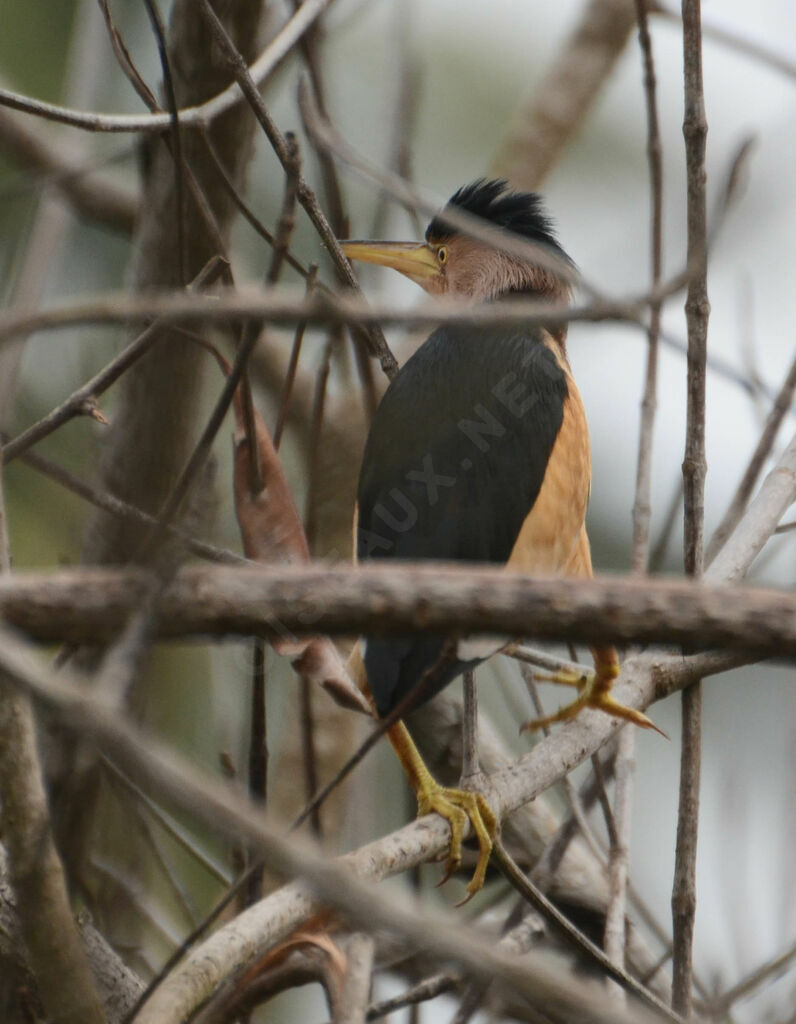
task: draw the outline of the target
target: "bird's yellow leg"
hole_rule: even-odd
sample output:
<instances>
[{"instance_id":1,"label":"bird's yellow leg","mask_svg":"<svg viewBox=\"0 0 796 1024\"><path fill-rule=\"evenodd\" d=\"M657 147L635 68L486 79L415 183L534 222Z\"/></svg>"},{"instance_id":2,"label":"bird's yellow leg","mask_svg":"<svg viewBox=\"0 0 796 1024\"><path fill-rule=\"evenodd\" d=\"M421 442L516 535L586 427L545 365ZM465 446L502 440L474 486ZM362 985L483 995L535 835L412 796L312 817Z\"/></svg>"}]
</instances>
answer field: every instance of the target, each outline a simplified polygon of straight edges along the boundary
<instances>
[{"instance_id":1,"label":"bird's yellow leg","mask_svg":"<svg viewBox=\"0 0 796 1024\"><path fill-rule=\"evenodd\" d=\"M547 674L536 673L537 678L562 685L575 686L579 692L578 698L552 715L523 724L522 729L532 731L575 718L583 708L596 709L644 728L648 728L665 735L646 715L639 711L621 704L612 697L611 690L620 670L617 652L613 647L592 648L594 670L581 673L565 670Z\"/></svg>"},{"instance_id":2,"label":"bird's yellow leg","mask_svg":"<svg viewBox=\"0 0 796 1024\"><path fill-rule=\"evenodd\" d=\"M404 769L417 798L419 817L432 812L437 813L449 823L451 835L445 873L440 885L448 880L461 863L463 834L468 818L479 845L479 856L475 871L467 887L468 900L483 887L487 868L499 822L483 794L475 791L443 787L431 775L403 722L399 721L388 732L388 737Z\"/></svg>"}]
</instances>

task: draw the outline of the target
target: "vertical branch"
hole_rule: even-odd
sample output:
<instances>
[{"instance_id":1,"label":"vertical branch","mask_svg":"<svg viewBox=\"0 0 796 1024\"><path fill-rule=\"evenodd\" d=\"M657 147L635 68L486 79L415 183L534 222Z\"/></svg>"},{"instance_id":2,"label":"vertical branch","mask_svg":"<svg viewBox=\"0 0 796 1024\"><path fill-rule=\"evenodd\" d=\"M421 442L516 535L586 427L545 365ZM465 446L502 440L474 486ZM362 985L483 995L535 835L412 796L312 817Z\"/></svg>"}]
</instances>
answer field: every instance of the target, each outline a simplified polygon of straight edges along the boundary
<instances>
[{"instance_id":1,"label":"vertical branch","mask_svg":"<svg viewBox=\"0 0 796 1024\"><path fill-rule=\"evenodd\" d=\"M305 521L305 531L310 551L314 551L317 529L317 495L319 460L319 448L326 401L326 395L332 356L341 339L339 328L334 328L330 334L325 346L320 367L317 373L311 420L308 475L309 477Z\"/></svg>"},{"instance_id":2,"label":"vertical branch","mask_svg":"<svg viewBox=\"0 0 796 1024\"><path fill-rule=\"evenodd\" d=\"M301 678L300 682L301 726L303 762L306 801L310 802L318 790L319 784L317 750L315 740L315 722L312 703L312 694L308 679ZM310 815L310 822L313 833L318 839L323 833L319 806L313 806Z\"/></svg>"},{"instance_id":3,"label":"vertical branch","mask_svg":"<svg viewBox=\"0 0 796 1024\"><path fill-rule=\"evenodd\" d=\"M464 673L463 680L463 709L462 732L462 783L465 787L469 779L471 785L473 778L479 776L481 771L478 751L477 734L478 713L477 692L475 682L475 671L471 669Z\"/></svg>"},{"instance_id":4,"label":"vertical branch","mask_svg":"<svg viewBox=\"0 0 796 1024\"><path fill-rule=\"evenodd\" d=\"M625 923L629 869L629 850L634 767L634 730L626 726L619 733L615 766L616 778L614 812L615 832L612 838L609 869L609 902L606 917L604 937L604 947L606 954L615 965L623 969L625 964Z\"/></svg>"},{"instance_id":5,"label":"vertical branch","mask_svg":"<svg viewBox=\"0 0 796 1024\"><path fill-rule=\"evenodd\" d=\"M702 574L704 537L704 487L706 472L705 441L705 396L708 317L710 309L707 291L707 260L706 181L705 158L707 127L704 106L701 57L701 0L683 0L685 91L685 113L683 130L686 146L687 181L688 265L692 270L685 307L688 333L687 378L687 430L683 467L685 522L684 532L686 573L698 577Z\"/></svg>"},{"instance_id":6,"label":"vertical branch","mask_svg":"<svg viewBox=\"0 0 796 1024\"><path fill-rule=\"evenodd\" d=\"M604 934L604 951L614 964L623 969L625 962L625 923L629 869L629 851L633 786L635 733L626 727L619 734L617 751L614 817L615 829L612 833L609 866L609 897ZM632 572L644 574L648 567L651 509L652 452L657 399L658 345L662 304L655 303L651 306L644 391L642 402L633 519ZM657 84L648 20L647 0L635 0L639 40L643 63L647 121L647 154L649 169L651 204L651 282L653 291L659 286L662 272L663 177L661 144L656 96Z\"/></svg>"},{"instance_id":7,"label":"vertical branch","mask_svg":"<svg viewBox=\"0 0 796 1024\"><path fill-rule=\"evenodd\" d=\"M375 944L371 936L364 933L355 933L349 940L346 947L346 960L347 966L339 1001L333 1012L333 1024L365 1024L370 995Z\"/></svg>"},{"instance_id":8,"label":"vertical branch","mask_svg":"<svg viewBox=\"0 0 796 1024\"><path fill-rule=\"evenodd\" d=\"M651 507L651 471L654 422L657 409L657 374L661 303L653 303L651 307L644 395L642 400L635 498L633 512L633 537L632 570L638 574L646 571L648 560ZM660 283L662 270L662 235L663 191L662 156L656 96L657 86L647 14L647 0L635 0L639 30L639 41L643 57L647 120L647 149L651 194L651 275L653 292Z\"/></svg>"},{"instance_id":9,"label":"vertical branch","mask_svg":"<svg viewBox=\"0 0 796 1024\"><path fill-rule=\"evenodd\" d=\"M298 145L293 134L289 133L285 136L287 155L285 164L286 178L282 207L276 233L272 256L266 278L266 284L271 287L277 283L287 254L295 225L295 210L297 190L300 172L300 159ZM263 471L261 463L259 446L256 442L255 417L248 368L241 379L241 400L246 437L248 441L249 475L250 493L252 498L257 497L263 490ZM256 338L261 326L250 322L245 328L239 344L244 344L249 331L253 331Z\"/></svg>"},{"instance_id":10,"label":"vertical branch","mask_svg":"<svg viewBox=\"0 0 796 1024\"><path fill-rule=\"evenodd\" d=\"M267 735L267 702L264 641L257 637L253 647L250 737L248 776L249 791L253 798L265 804L267 799L267 776L268 758ZM285 136L286 151L284 195L271 260L266 276L266 284L271 287L277 283L287 255L294 229L297 191L300 174L300 155L297 141L291 132ZM258 441L254 406L247 367L241 377L240 400L244 431L247 442L249 495L253 501L263 495L265 484L261 449ZM247 887L247 901L250 905L262 896L262 871L256 867L257 855L250 853L251 875ZM245 327L238 345L241 349L254 342L260 331L260 323L248 322Z\"/></svg>"},{"instance_id":11,"label":"vertical branch","mask_svg":"<svg viewBox=\"0 0 796 1024\"><path fill-rule=\"evenodd\" d=\"M267 797L268 765L266 685L265 668L265 642L260 638L256 638L253 647L250 737L248 768L248 787L250 796L255 800L265 805ZM253 869L247 885L247 905L254 903L262 897L262 871ZM250 866L260 859L256 853L251 853L250 858Z\"/></svg>"},{"instance_id":12,"label":"vertical branch","mask_svg":"<svg viewBox=\"0 0 796 1024\"><path fill-rule=\"evenodd\" d=\"M274 449L278 451L290 407L306 325L306 321L302 321L297 324L288 365L285 375L277 418L273 434ZM306 283L305 298L309 299L314 291L318 268L317 264L311 264Z\"/></svg>"},{"instance_id":13,"label":"vertical branch","mask_svg":"<svg viewBox=\"0 0 796 1024\"><path fill-rule=\"evenodd\" d=\"M703 571L705 453L705 401L707 330L710 309L707 291L707 246L705 168L707 125L704 106L701 49L701 0L682 0L685 109L683 131L685 141L687 176L688 257L692 272L685 306L688 332L687 431L683 470L685 528L685 570L690 576L699 577ZM672 902L673 924L673 967L672 1002L674 1010L689 1018L692 1007L693 935L696 909L696 857L698 826L701 749L701 682L696 682L682 693L682 747L676 854Z\"/></svg>"},{"instance_id":14,"label":"vertical branch","mask_svg":"<svg viewBox=\"0 0 796 1024\"><path fill-rule=\"evenodd\" d=\"M285 137L270 115L249 72L246 62L232 41L208 0L201 0L199 10L206 22L215 42L239 85L281 164L285 167L289 157ZM359 294L359 289L355 276L326 217L320 207L314 193L304 179L299 178L297 198L326 246L341 281ZM388 378L392 379L398 372L398 365L379 327L368 327L366 333L371 351L379 360L382 369Z\"/></svg>"}]
</instances>

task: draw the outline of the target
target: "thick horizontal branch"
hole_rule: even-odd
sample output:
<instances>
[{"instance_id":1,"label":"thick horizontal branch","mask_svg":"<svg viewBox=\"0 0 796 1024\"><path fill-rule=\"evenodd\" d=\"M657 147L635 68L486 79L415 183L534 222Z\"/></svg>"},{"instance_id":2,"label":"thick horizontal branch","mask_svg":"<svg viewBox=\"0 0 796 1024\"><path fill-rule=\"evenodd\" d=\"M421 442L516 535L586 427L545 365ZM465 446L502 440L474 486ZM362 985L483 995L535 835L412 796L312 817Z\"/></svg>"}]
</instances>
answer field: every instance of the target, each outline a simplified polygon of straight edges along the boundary
<instances>
[{"instance_id":1,"label":"thick horizontal branch","mask_svg":"<svg viewBox=\"0 0 796 1024\"><path fill-rule=\"evenodd\" d=\"M603 577L592 580L538 579L497 569L405 565L388 567L346 568L262 566L185 568L163 596L158 632L161 637L258 634L285 639L292 635L377 633L417 631L477 633L589 642L666 642L694 647L721 647L783 657L796 656L796 593L679 581ZM136 570L83 568L44 574L14 574L0 581L0 612L9 622L44 642L104 642L120 628L146 588L146 577Z\"/></svg>"}]
</instances>

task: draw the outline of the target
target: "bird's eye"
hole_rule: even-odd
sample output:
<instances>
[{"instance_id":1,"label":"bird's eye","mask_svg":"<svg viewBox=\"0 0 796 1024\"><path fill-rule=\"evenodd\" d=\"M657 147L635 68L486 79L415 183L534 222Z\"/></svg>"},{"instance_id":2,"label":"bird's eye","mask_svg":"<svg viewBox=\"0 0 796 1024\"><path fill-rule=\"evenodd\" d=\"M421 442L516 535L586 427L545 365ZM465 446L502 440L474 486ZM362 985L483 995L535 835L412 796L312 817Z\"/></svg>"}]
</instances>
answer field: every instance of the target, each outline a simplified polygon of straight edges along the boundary
<instances>
[{"instance_id":1,"label":"bird's eye","mask_svg":"<svg viewBox=\"0 0 796 1024\"><path fill-rule=\"evenodd\" d=\"M440 264L443 265L447 262L448 256L448 251L445 246L441 246L437 251L437 257Z\"/></svg>"}]
</instances>

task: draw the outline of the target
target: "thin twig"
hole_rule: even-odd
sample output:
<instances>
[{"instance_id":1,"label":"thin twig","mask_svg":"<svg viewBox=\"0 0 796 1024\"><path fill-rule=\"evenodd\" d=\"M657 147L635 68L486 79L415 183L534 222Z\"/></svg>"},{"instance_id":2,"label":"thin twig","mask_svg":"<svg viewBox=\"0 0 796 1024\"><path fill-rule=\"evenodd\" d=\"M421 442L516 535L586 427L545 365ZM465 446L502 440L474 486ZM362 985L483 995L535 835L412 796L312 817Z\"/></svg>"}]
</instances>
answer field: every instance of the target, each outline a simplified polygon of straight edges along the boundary
<instances>
[{"instance_id":1,"label":"thin twig","mask_svg":"<svg viewBox=\"0 0 796 1024\"><path fill-rule=\"evenodd\" d=\"M266 664L265 642L259 638L255 638L252 650L252 675L250 737L248 767L248 788L251 798L265 809L267 804L269 755L267 733ZM262 871L253 870L248 882L246 894L246 904L250 905L262 897ZM250 851L249 856L249 864L253 866L259 858L255 851Z\"/></svg>"},{"instance_id":2,"label":"thin twig","mask_svg":"<svg viewBox=\"0 0 796 1024\"><path fill-rule=\"evenodd\" d=\"M579 830L602 865L604 857L588 821L587 814L590 808L600 797L600 792L603 787L605 773L612 775L615 758L610 759L608 772L602 772L599 781L593 772L578 794L574 789L568 791L571 813L561 824L546 844L530 876L532 881L545 893L550 888L556 873L570 844Z\"/></svg>"},{"instance_id":3,"label":"thin twig","mask_svg":"<svg viewBox=\"0 0 796 1024\"><path fill-rule=\"evenodd\" d=\"M615 766L616 777L613 815L608 819L610 843L608 871L609 896L604 929L604 948L611 961L621 967L625 967L627 890L629 870L635 734L634 730L624 728L619 734ZM658 351L662 303L654 302L650 307L646 372L642 403L633 516L632 571L640 575L647 571L649 556L653 440L657 401ZM663 262L663 163L656 94L657 87L654 60L647 16L647 0L635 0L639 42L643 62L647 120L647 151L650 181L651 231L651 287L655 291L661 283Z\"/></svg>"},{"instance_id":4,"label":"thin twig","mask_svg":"<svg viewBox=\"0 0 796 1024\"><path fill-rule=\"evenodd\" d=\"M139 132L159 134L171 126L171 117L168 113L141 115L118 115L79 111L44 102L6 89L0 89L0 104L49 120L58 122L92 132ZM304 0L298 11L286 23L248 70L258 88L264 84L301 37L324 11L332 0ZM178 110L183 127L209 126L217 118L243 101L241 90L233 83L219 94L200 105Z\"/></svg>"},{"instance_id":5,"label":"thin twig","mask_svg":"<svg viewBox=\"0 0 796 1024\"><path fill-rule=\"evenodd\" d=\"M663 1020L676 1021L682 1019L632 977L622 968L612 963L602 951L571 924L526 876L513 860L498 837L495 841L493 855L498 866L505 876L523 897L581 953L600 967L603 972L628 992L658 1012Z\"/></svg>"},{"instance_id":6,"label":"thin twig","mask_svg":"<svg viewBox=\"0 0 796 1024\"><path fill-rule=\"evenodd\" d=\"M178 874L171 865L163 849L161 841L155 832L138 801L129 797L129 791L122 789L117 777L111 784L124 794L135 818L136 823L141 835L148 845L149 849L154 860L184 916L186 922L189 927L195 926L199 916Z\"/></svg>"},{"instance_id":7,"label":"thin twig","mask_svg":"<svg viewBox=\"0 0 796 1024\"><path fill-rule=\"evenodd\" d=\"M290 154L286 139L271 117L260 95L243 58L233 43L208 0L201 0L200 10L212 31L214 39L227 60L230 68L286 172L290 165ZM304 179L299 176L297 184L297 197L323 241L339 275L341 281L354 291L359 292L356 278L313 192ZM380 328L374 324L366 333L373 353L377 357L386 376L391 379L396 375L398 367Z\"/></svg>"},{"instance_id":8,"label":"thin twig","mask_svg":"<svg viewBox=\"0 0 796 1024\"><path fill-rule=\"evenodd\" d=\"M772 449L779 429L786 414L791 410L796 389L796 357L795 357L768 416L757 445L729 506L709 543L705 557L707 564L711 562L741 517L762 469Z\"/></svg>"},{"instance_id":9,"label":"thin twig","mask_svg":"<svg viewBox=\"0 0 796 1024\"><path fill-rule=\"evenodd\" d=\"M189 459L171 490L159 514L157 525L149 534L143 544L140 557L145 560L158 550L163 539L191 489L199 478L200 471L209 455L212 445L230 406L258 336L257 324L251 323L238 347L234 361L220 394L202 433Z\"/></svg>"},{"instance_id":10,"label":"thin twig","mask_svg":"<svg viewBox=\"0 0 796 1024\"><path fill-rule=\"evenodd\" d=\"M28 451L20 456L22 462L98 508L117 516L143 526L152 527L158 522L155 517L107 492L87 484L61 466L36 452ZM170 533L179 538L187 550L206 560L223 564L246 564L248 559L230 550L218 547L196 539L175 527L170 527Z\"/></svg>"},{"instance_id":11,"label":"thin twig","mask_svg":"<svg viewBox=\"0 0 796 1024\"><path fill-rule=\"evenodd\" d=\"M98 408L96 400L132 366L151 349L161 335L164 325L156 321L143 330L141 334L130 342L121 353L53 410L16 437L6 442L0 450L1 462L5 465L76 416L89 415L103 423L108 423ZM226 264L222 259L212 259L200 272L189 287L194 290L210 287L224 271Z\"/></svg>"},{"instance_id":12,"label":"thin twig","mask_svg":"<svg viewBox=\"0 0 796 1024\"><path fill-rule=\"evenodd\" d=\"M633 512L633 534L632 567L635 572L645 572L648 563L649 535L651 508L652 454L654 424L657 405L658 345L662 304L655 302L650 305L650 317L645 385L641 411L635 497ZM650 177L651 209L651 283L654 291L659 285L662 275L663 223L663 184L662 153L656 97L656 76L647 16L647 0L635 0L639 32L639 41L643 59L647 118L647 151Z\"/></svg>"},{"instance_id":13,"label":"thin twig","mask_svg":"<svg viewBox=\"0 0 796 1024\"><path fill-rule=\"evenodd\" d=\"M275 237L271 260L265 279L266 286L272 287L278 282L295 226L295 208L300 172L300 155L297 141L291 132L285 136L287 155L285 167L286 173L283 202ZM253 499L262 493L264 483L260 449L256 439L255 416L249 374L246 368L241 378L241 399L249 465L250 494ZM243 328L241 344L245 344L247 331L259 332L259 324L248 322Z\"/></svg>"},{"instance_id":14,"label":"thin twig","mask_svg":"<svg viewBox=\"0 0 796 1024\"><path fill-rule=\"evenodd\" d=\"M689 282L685 309L688 329L688 358L686 448L683 464L685 569L687 574L699 579L704 569L704 486L706 471L705 442L705 401L707 334L709 308L707 289L707 223L705 177L705 156L707 129L702 76L701 0L683 0L684 108L683 132L685 141L687 174L688 264L696 269ZM693 938L696 909L696 856L699 816L699 792L701 749L701 684L698 680L682 693L682 743L676 853L672 900L673 928L673 963L672 1006L686 1018L691 1016L693 997Z\"/></svg>"},{"instance_id":15,"label":"thin twig","mask_svg":"<svg viewBox=\"0 0 796 1024\"><path fill-rule=\"evenodd\" d=\"M274 450L278 451L290 407L306 325L306 321L302 321L297 324L295 332L288 365L285 375L280 403L273 435ZM309 299L315 286L318 268L316 264L311 264L308 275L305 296Z\"/></svg>"},{"instance_id":16,"label":"thin twig","mask_svg":"<svg viewBox=\"0 0 796 1024\"><path fill-rule=\"evenodd\" d=\"M676 485L667 508L658 538L652 548L649 558L649 568L651 572L656 573L663 567L669 545L679 516L682 512L683 504L683 483L682 474L678 474Z\"/></svg>"},{"instance_id":17,"label":"thin twig","mask_svg":"<svg viewBox=\"0 0 796 1024\"><path fill-rule=\"evenodd\" d=\"M649 303L680 290L680 276L672 279L655 294L645 292L628 298L565 306L530 300L501 300L467 309L455 302L431 299L419 306L407 307L406 303L384 301L372 305L350 295L334 295L319 284L312 302L295 290L279 289L272 293L248 286L214 295L211 302L187 297L182 290L131 295L127 292L107 293L98 298L67 303L44 310L8 312L0 316L0 345L19 335L48 330L64 329L80 324L104 324L147 321L160 317L166 322L218 322L259 317L276 324L293 324L304 321L309 325L352 323L364 325L377 323L414 327L464 323L482 326L547 325L555 326L572 322L623 321L634 324L643 323L643 310ZM709 369L747 391L750 383L720 360L710 359ZM777 394L767 386L766 393L774 400Z\"/></svg>"},{"instance_id":18,"label":"thin twig","mask_svg":"<svg viewBox=\"0 0 796 1024\"><path fill-rule=\"evenodd\" d=\"M796 959L796 943L792 943L785 951L761 965L731 988L709 1002L708 1007L709 1014L717 1019L726 1013L735 1002L749 995L752 991L776 976L785 972Z\"/></svg>"},{"instance_id":19,"label":"thin twig","mask_svg":"<svg viewBox=\"0 0 796 1024\"><path fill-rule=\"evenodd\" d=\"M397 1010L431 1000L451 990L461 979L460 975L450 972L441 972L423 980L411 988L395 996L377 1003L372 1003L368 1008L366 1019L370 1021L379 1019Z\"/></svg>"},{"instance_id":20,"label":"thin twig","mask_svg":"<svg viewBox=\"0 0 796 1024\"><path fill-rule=\"evenodd\" d=\"M102 764L125 791L133 796L138 805L144 808L170 838L192 858L214 879L223 886L229 886L231 881L229 872L217 864L195 843L191 837L164 812L162 808L114 764L110 756L102 755L101 760Z\"/></svg>"},{"instance_id":21,"label":"thin twig","mask_svg":"<svg viewBox=\"0 0 796 1024\"><path fill-rule=\"evenodd\" d=\"M645 304L656 297L647 293L622 300L576 305L553 304L537 300L515 299L500 300L469 308L450 300L429 301L421 306L407 308L405 303L385 301L373 306L351 293L334 296L318 288L310 301L292 289L265 290L250 286L216 293L211 297L187 296L183 290L157 292L132 296L123 292L106 294L96 299L68 303L45 310L7 313L0 317L0 344L20 334L71 327L77 324L104 324L161 318L164 323L187 322L226 322L260 317L275 324L289 324L304 320L309 324L396 324L408 327L459 323L493 327L521 324L529 326L553 326L580 321L595 322L613 320L638 323ZM672 279L671 287L679 291L679 283Z\"/></svg>"},{"instance_id":22,"label":"thin twig","mask_svg":"<svg viewBox=\"0 0 796 1024\"><path fill-rule=\"evenodd\" d=\"M272 248L276 245L276 237L255 214L240 192L230 174L226 168L209 132L202 128L201 136L210 157L228 194L238 210L258 235L264 239ZM287 252L284 257L285 261L302 277L306 279L310 272L310 268L305 267L292 253Z\"/></svg>"},{"instance_id":23,"label":"thin twig","mask_svg":"<svg viewBox=\"0 0 796 1024\"><path fill-rule=\"evenodd\" d=\"M600 805L609 839L610 845L614 847L618 845L619 839L616 822L607 792L607 783L600 758L599 753L595 752L590 759L595 782L595 789L597 800Z\"/></svg>"},{"instance_id":24,"label":"thin twig","mask_svg":"<svg viewBox=\"0 0 796 1024\"><path fill-rule=\"evenodd\" d=\"M349 232L342 194L342 190L334 161L325 152L319 151L318 156L331 225L337 237L343 238L348 236ZM304 34L299 42L299 47L308 70L319 109L326 111L326 103L325 99L327 91L324 80L322 60L320 52L321 26L318 21L310 30ZM291 0L295 10L300 6L299 0Z\"/></svg>"},{"instance_id":25,"label":"thin twig","mask_svg":"<svg viewBox=\"0 0 796 1024\"><path fill-rule=\"evenodd\" d=\"M330 332L325 345L320 365L317 372L312 407L310 431L308 478L305 520L305 531L310 552L314 551L316 535L318 473L320 464L320 446L326 402L326 396L332 357L341 340L339 330Z\"/></svg>"},{"instance_id":26,"label":"thin twig","mask_svg":"<svg viewBox=\"0 0 796 1024\"><path fill-rule=\"evenodd\" d=\"M275 234L272 257L266 277L266 286L273 286L278 282L283 264L288 251L295 226L295 208L301 177L301 166L300 153L297 140L292 132L287 132L284 137L285 145L285 158L283 166L286 174L282 207Z\"/></svg>"},{"instance_id":27,"label":"thin twig","mask_svg":"<svg viewBox=\"0 0 796 1024\"><path fill-rule=\"evenodd\" d=\"M159 110L159 105L157 99L136 67L110 12L108 0L99 0L99 5L106 23L111 44L120 67L139 97L151 112Z\"/></svg>"},{"instance_id":28,"label":"thin twig","mask_svg":"<svg viewBox=\"0 0 796 1024\"><path fill-rule=\"evenodd\" d=\"M150 891L141 884L139 880L128 874L116 864L93 853L88 862L88 867L102 878L105 885L110 883L113 888L115 898L127 903L132 911L152 928L158 937L171 949L179 946L179 939L176 927L164 921L152 901Z\"/></svg>"}]
</instances>

